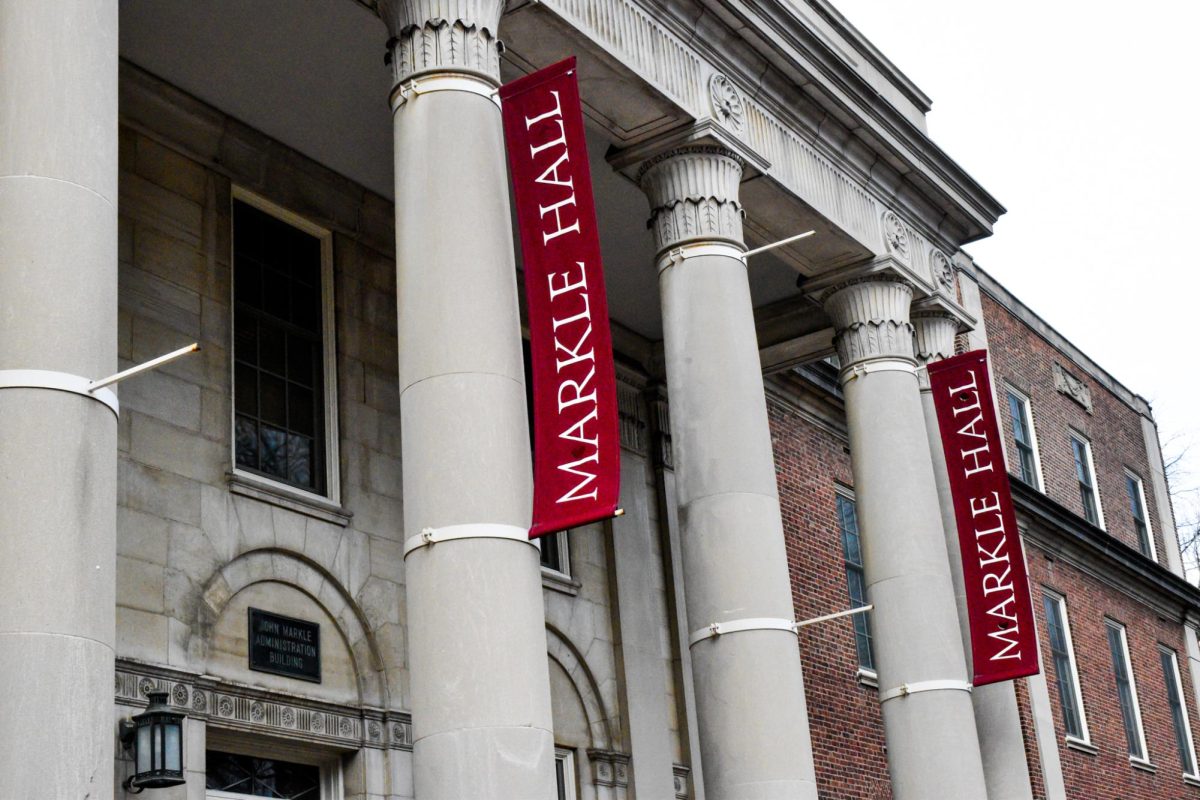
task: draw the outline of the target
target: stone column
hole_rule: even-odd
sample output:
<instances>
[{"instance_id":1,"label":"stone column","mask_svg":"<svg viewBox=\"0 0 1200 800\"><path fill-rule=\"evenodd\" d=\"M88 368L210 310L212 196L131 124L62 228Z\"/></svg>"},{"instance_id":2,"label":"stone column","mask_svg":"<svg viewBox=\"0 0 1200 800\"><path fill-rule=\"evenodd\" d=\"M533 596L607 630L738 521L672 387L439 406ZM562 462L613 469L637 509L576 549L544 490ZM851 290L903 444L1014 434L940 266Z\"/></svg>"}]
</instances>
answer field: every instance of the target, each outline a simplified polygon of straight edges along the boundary
<instances>
[{"instance_id":1,"label":"stone column","mask_svg":"<svg viewBox=\"0 0 1200 800\"><path fill-rule=\"evenodd\" d=\"M116 457L117 420L113 407L86 393L86 383L117 370L117 115L118 9L116 0L0 0L0 386L0 468L0 774L5 797L112 797L114 788L114 696Z\"/></svg>"},{"instance_id":2,"label":"stone column","mask_svg":"<svg viewBox=\"0 0 1200 800\"><path fill-rule=\"evenodd\" d=\"M657 247L675 465L688 622L706 794L709 800L815 799L817 795L797 638L789 625L794 613L746 266L739 256L744 251L738 189L743 164L728 151L715 147L692 146L662 154L643 167L640 181L650 200ZM730 632L694 640L716 622Z\"/></svg>"},{"instance_id":3,"label":"stone column","mask_svg":"<svg viewBox=\"0 0 1200 800\"><path fill-rule=\"evenodd\" d=\"M989 800L1032 800L1032 790L1014 682L1005 682L973 688L972 700L980 750ZM933 397L927 373L922 369L918 374L923 409L956 603L967 672L971 675L972 653L960 544L945 459ZM932 309L913 312L914 339L917 362L923 365L952 356L959 319L947 310Z\"/></svg>"},{"instance_id":4,"label":"stone column","mask_svg":"<svg viewBox=\"0 0 1200 800\"><path fill-rule=\"evenodd\" d=\"M986 793L965 664L929 446L914 369L913 328L909 320L912 285L888 273L876 273L829 289L821 298L836 330L835 343L840 360L868 596L875 607L872 620L881 704L894 800L926 800L943 797L958 800L984 800Z\"/></svg>"},{"instance_id":5,"label":"stone column","mask_svg":"<svg viewBox=\"0 0 1200 800\"><path fill-rule=\"evenodd\" d=\"M397 280L407 615L414 739L414 789L420 800L525 800L553 793L553 738L545 628L538 551L525 537L531 519L531 468L505 155L499 109L492 94L500 82L496 32L504 0L384 0L379 10L390 31L389 49L395 80L392 102L394 116Z\"/></svg>"}]
</instances>

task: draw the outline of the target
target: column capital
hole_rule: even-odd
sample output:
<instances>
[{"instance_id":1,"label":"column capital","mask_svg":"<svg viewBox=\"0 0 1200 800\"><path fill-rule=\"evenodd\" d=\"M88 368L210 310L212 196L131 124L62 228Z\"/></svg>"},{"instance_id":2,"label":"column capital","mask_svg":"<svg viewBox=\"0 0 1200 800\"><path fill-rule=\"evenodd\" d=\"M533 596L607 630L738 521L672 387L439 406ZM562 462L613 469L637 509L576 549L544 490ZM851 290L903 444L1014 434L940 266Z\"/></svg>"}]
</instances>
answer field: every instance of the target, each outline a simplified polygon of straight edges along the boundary
<instances>
[{"instance_id":1,"label":"column capital","mask_svg":"<svg viewBox=\"0 0 1200 800\"><path fill-rule=\"evenodd\" d=\"M499 86L499 54L502 48L497 37L499 21L505 5L504 0L379 0L379 15L387 26L391 37L387 44L387 60L391 66L396 84L430 73L456 73L474 76Z\"/></svg>"},{"instance_id":2,"label":"column capital","mask_svg":"<svg viewBox=\"0 0 1200 800\"><path fill-rule=\"evenodd\" d=\"M821 302L833 323L835 331L834 343L844 372L852 366L878 360L897 360L914 362L913 326L910 320L910 310L914 288L904 277L889 273L876 273L847 281L829 288L821 294Z\"/></svg>"},{"instance_id":3,"label":"column capital","mask_svg":"<svg viewBox=\"0 0 1200 800\"><path fill-rule=\"evenodd\" d=\"M638 182L648 198L652 212L651 224L658 253L680 245L706 242L730 244L738 249L744 249L742 226L743 211L737 196L745 162L731 150L718 144L689 144L666 150L644 162L637 173Z\"/></svg>"}]
</instances>

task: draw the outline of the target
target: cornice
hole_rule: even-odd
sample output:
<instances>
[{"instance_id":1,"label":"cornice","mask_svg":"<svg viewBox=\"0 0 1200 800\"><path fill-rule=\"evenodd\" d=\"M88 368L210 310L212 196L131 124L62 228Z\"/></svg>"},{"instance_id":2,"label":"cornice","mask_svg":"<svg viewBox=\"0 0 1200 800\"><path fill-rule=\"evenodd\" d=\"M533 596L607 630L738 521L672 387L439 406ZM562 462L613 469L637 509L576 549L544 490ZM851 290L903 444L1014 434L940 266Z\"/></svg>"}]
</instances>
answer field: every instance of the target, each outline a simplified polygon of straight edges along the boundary
<instances>
[{"instance_id":1,"label":"cornice","mask_svg":"<svg viewBox=\"0 0 1200 800\"><path fill-rule=\"evenodd\" d=\"M825 90L817 101L826 101L833 112L872 122L873 133L884 140L875 149L885 162L898 158L908 168L896 170L902 180L910 180L913 175L927 175L935 179L929 186L912 185L919 193L933 189L962 209L970 210L975 229L965 231L965 238L952 244L956 246L990 235L991 227L1004 212L1003 206L910 120L890 103L819 36L805 25L789 0L696 0L699 4L723 18L732 18L758 35L745 38L760 56L782 73L800 72ZM852 36L846 25L826 16L850 40L866 41L855 30Z\"/></svg>"},{"instance_id":2,"label":"cornice","mask_svg":"<svg viewBox=\"0 0 1200 800\"><path fill-rule=\"evenodd\" d=\"M809 131L814 142L824 140L828 155L870 187L881 202L901 205L916 219L930 216L912 202L922 195L944 214L942 220L924 219L927 235L945 239L942 243L948 250L991 234L991 227L1006 209L922 131L863 78L820 36L810 29L787 0L695 0L695 4L733 33L740 28L756 32L756 37L731 33L753 51L754 59L721 47L717 37L696 36L697 18L685 16L689 4L637 0L642 5L659 8L674 31L721 71L739 78L750 98L768 105L774 114L789 121L795 131ZM828 115L814 124L796 113L799 85L811 82L821 90L802 93L802 98L824 108ZM872 162L855 165L845 157L846 142L850 138L876 155ZM954 208L965 214L959 235L945 227ZM854 121L866 121L867 137L855 132ZM899 189L898 184L909 184L908 190Z\"/></svg>"},{"instance_id":3,"label":"cornice","mask_svg":"<svg viewBox=\"0 0 1200 800\"><path fill-rule=\"evenodd\" d=\"M1186 617L1200 615L1200 589L1077 515L1039 491L1010 476L1009 481L1018 517L1027 521L1022 533L1043 550L1115 589L1151 605L1160 614L1181 623Z\"/></svg>"}]
</instances>

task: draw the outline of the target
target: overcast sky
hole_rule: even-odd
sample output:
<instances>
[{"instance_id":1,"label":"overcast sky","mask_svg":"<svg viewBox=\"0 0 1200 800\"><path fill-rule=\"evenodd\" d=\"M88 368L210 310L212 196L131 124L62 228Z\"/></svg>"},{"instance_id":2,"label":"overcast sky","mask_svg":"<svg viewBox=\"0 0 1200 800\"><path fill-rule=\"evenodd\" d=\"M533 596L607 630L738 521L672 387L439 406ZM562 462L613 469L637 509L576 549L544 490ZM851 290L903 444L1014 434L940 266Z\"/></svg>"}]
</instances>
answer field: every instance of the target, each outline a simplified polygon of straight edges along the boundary
<instances>
[{"instance_id":1,"label":"overcast sky","mask_svg":"<svg viewBox=\"0 0 1200 800\"><path fill-rule=\"evenodd\" d=\"M1191 443L1181 488L1200 486L1200 363L1194 343L1200 328L1197 252L1200 247L1200 71L1198 67L1200 3L1182 0L1145 0L1133 6L1104 0L1009 0L989 3L954 0L833 0L838 10L934 101L927 123L931 137L1008 209L991 237L966 248L978 263L1127 387L1151 401L1163 441L1176 437L1167 450Z\"/></svg>"}]
</instances>

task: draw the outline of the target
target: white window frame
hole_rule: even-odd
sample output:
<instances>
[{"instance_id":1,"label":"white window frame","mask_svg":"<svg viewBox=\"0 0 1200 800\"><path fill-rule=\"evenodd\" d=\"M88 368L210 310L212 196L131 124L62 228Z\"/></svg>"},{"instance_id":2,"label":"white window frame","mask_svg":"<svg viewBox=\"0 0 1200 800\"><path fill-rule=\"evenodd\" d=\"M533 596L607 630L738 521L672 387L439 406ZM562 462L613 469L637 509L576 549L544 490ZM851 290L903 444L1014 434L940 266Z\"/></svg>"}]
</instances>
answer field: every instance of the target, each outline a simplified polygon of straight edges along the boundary
<instances>
[{"instance_id":1,"label":"white window frame","mask_svg":"<svg viewBox=\"0 0 1200 800\"><path fill-rule=\"evenodd\" d=\"M1062 625L1067 647L1067 652L1071 673L1071 687L1078 712L1083 735L1081 739L1068 733L1063 736L1067 742L1079 744L1087 748L1091 747L1090 733L1079 680L1077 663L1065 595L1043 586L1043 593L1057 604L1062 621Z\"/></svg>"},{"instance_id":2,"label":"white window frame","mask_svg":"<svg viewBox=\"0 0 1200 800\"><path fill-rule=\"evenodd\" d=\"M856 680L863 685L878 688L878 670L858 664L855 675ZM855 509L855 518L857 522L857 502L854 490L840 483L835 483L835 514L837 509L836 503L838 496L853 504ZM837 526L838 530L839 546L843 562L843 571L845 571L845 546L842 540L841 521L838 514ZM869 638L869 643L872 661L876 658L875 638L872 634ZM855 639L856 661L857 659L857 629L853 628ZM863 617L870 626L870 612L865 612ZM858 531L860 551L862 546L861 525ZM865 587L865 571L864 573L864 589Z\"/></svg>"},{"instance_id":3,"label":"white window frame","mask_svg":"<svg viewBox=\"0 0 1200 800\"><path fill-rule=\"evenodd\" d=\"M239 481L259 487L269 492L288 496L323 507L330 505L341 506L337 387L336 311L334 294L333 239L332 232L259 195L236 185L232 189L230 205L230 251L229 324L230 426L229 437L231 472ZM233 328L236 317L234 291L237 264L234 256L233 201L241 201L319 239L321 255L322 351L324 374L324 448L325 494L312 492L272 478L240 468L237 463L236 448L235 358Z\"/></svg>"},{"instance_id":4,"label":"white window frame","mask_svg":"<svg viewBox=\"0 0 1200 800\"><path fill-rule=\"evenodd\" d=\"M1021 405L1028 424L1028 428L1031 441L1037 485L1033 488L1045 494L1045 482L1042 469L1038 439L1030 397L1006 383L1003 386L1006 392L1014 396ZM1014 429L1014 448L1016 446Z\"/></svg>"},{"instance_id":5,"label":"white window frame","mask_svg":"<svg viewBox=\"0 0 1200 800\"><path fill-rule=\"evenodd\" d=\"M1146 527L1146 531L1150 552L1150 556L1154 562L1158 562L1158 556L1157 549L1154 537L1154 531L1150 517L1149 510L1144 489L1144 483L1142 479L1138 474L1127 468L1125 472L1126 477L1133 480L1137 484L1138 497L1143 513L1143 520Z\"/></svg>"},{"instance_id":6,"label":"white window frame","mask_svg":"<svg viewBox=\"0 0 1200 800\"><path fill-rule=\"evenodd\" d=\"M1078 441L1083 447L1088 469L1092 480L1092 489L1096 505L1098 521L1098 527L1102 530L1107 531L1106 519L1102 505L1098 474L1095 467L1093 452L1090 439L1075 429L1070 429L1069 434L1070 438ZM1074 453L1072 453L1072 468L1074 465ZM1074 481L1078 484L1077 475Z\"/></svg>"},{"instance_id":7,"label":"white window frame","mask_svg":"<svg viewBox=\"0 0 1200 800\"><path fill-rule=\"evenodd\" d=\"M1119 631L1122 648L1122 654L1126 671L1129 681L1135 721L1139 738L1140 750L1140 756L1129 755L1130 761L1146 765L1150 764L1148 749L1142 717L1140 710L1140 701L1138 695L1135 676L1128 646L1127 630L1125 625L1112 619L1105 618L1106 627Z\"/></svg>"},{"instance_id":8,"label":"white window frame","mask_svg":"<svg viewBox=\"0 0 1200 800\"><path fill-rule=\"evenodd\" d=\"M270 759L317 766L320 771L321 794L319 800L344 800L344 790L341 760L336 754L321 758L306 752L293 752L281 743L260 744L249 747L233 746L218 742L207 744L205 751L205 758L207 763L207 751L212 750L253 757ZM240 793L206 789L204 797L208 800L263 800L258 796Z\"/></svg>"},{"instance_id":9,"label":"white window frame","mask_svg":"<svg viewBox=\"0 0 1200 800\"><path fill-rule=\"evenodd\" d=\"M1195 771L1191 773L1184 772L1183 777L1194 781L1200 779L1200 766L1197 762L1195 746L1188 712L1186 696L1182 684L1178 661L1178 655L1174 649L1160 645L1159 652L1169 654L1172 665L1174 680L1177 693L1180 700L1182 718L1183 718L1185 738Z\"/></svg>"},{"instance_id":10,"label":"white window frame","mask_svg":"<svg viewBox=\"0 0 1200 800\"><path fill-rule=\"evenodd\" d=\"M577 778L575 768L574 752L570 748L555 747L555 757L556 767L559 762L563 763L565 796L564 800L577 800L576 788ZM555 788L557 792L557 780Z\"/></svg>"},{"instance_id":11,"label":"white window frame","mask_svg":"<svg viewBox=\"0 0 1200 800\"><path fill-rule=\"evenodd\" d=\"M568 530L546 535L533 540L541 552L543 538L555 537L558 549L560 566L564 569L558 569L542 564L541 569L544 574L569 580L573 578L570 563L570 559Z\"/></svg>"}]
</instances>

